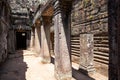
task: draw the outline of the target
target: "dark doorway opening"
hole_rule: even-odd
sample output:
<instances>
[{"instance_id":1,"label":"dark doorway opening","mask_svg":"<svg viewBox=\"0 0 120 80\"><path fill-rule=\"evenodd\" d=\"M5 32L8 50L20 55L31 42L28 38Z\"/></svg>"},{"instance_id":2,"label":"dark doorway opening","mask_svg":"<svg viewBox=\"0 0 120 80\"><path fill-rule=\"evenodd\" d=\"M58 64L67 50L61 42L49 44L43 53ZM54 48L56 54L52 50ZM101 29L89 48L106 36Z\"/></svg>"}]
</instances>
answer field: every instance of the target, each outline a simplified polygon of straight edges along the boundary
<instances>
[{"instance_id":1,"label":"dark doorway opening","mask_svg":"<svg viewBox=\"0 0 120 80\"><path fill-rule=\"evenodd\" d=\"M26 49L27 45L26 40L27 39L26 32L16 32L16 46L17 50L21 50Z\"/></svg>"}]
</instances>

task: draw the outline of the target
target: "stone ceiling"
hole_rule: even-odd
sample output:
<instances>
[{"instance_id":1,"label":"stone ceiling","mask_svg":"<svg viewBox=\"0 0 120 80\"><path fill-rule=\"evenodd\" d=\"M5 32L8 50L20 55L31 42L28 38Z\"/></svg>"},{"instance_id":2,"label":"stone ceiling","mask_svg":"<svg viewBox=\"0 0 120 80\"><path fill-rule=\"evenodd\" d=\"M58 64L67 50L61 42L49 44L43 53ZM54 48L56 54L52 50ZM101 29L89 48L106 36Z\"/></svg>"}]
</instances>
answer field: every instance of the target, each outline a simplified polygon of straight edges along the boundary
<instances>
[{"instance_id":1,"label":"stone ceiling","mask_svg":"<svg viewBox=\"0 0 120 80\"><path fill-rule=\"evenodd\" d=\"M38 1L40 0L9 0L10 4L10 6L13 12L16 12L14 11L19 12L27 12L29 8L31 11L35 11L40 2Z\"/></svg>"},{"instance_id":2,"label":"stone ceiling","mask_svg":"<svg viewBox=\"0 0 120 80\"><path fill-rule=\"evenodd\" d=\"M15 25L19 25L17 26L21 25L25 24L23 25L29 25L31 22L33 18L34 14L34 11L35 13L37 9L40 4L44 5L48 0L6 0L9 2L11 9L11 11L12 15L11 13L12 19L12 24Z\"/></svg>"},{"instance_id":3,"label":"stone ceiling","mask_svg":"<svg viewBox=\"0 0 120 80\"><path fill-rule=\"evenodd\" d=\"M35 12L40 3L40 0L9 0L9 2L11 9L12 23L14 25L19 25L17 26L22 25L28 25L31 23L28 23L32 20L32 16L34 15L31 15ZM32 14L31 13L32 11Z\"/></svg>"}]
</instances>

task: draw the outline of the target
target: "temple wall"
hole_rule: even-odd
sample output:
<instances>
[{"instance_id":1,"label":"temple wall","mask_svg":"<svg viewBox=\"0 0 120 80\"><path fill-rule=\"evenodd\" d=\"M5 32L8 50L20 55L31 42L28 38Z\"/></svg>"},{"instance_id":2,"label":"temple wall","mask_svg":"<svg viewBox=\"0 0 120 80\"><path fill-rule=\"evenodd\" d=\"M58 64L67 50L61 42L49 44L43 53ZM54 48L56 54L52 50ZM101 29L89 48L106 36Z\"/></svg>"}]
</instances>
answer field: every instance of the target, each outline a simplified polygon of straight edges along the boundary
<instances>
[{"instance_id":1,"label":"temple wall","mask_svg":"<svg viewBox=\"0 0 120 80\"><path fill-rule=\"evenodd\" d=\"M10 26L10 9L8 5L7 6L7 2L1 1L0 4L0 11L1 9L0 14L0 63L4 61L6 58L9 50L8 49L8 43L7 45L8 41L8 33Z\"/></svg>"},{"instance_id":2,"label":"temple wall","mask_svg":"<svg viewBox=\"0 0 120 80\"><path fill-rule=\"evenodd\" d=\"M80 47L81 43L80 45L80 39L79 41L80 37L81 39L80 34L84 34L89 33L93 34L94 46L93 50L94 62L94 66L97 72L101 73L106 76L108 75L108 69L109 57L109 53L108 36L108 17L107 0L82 0L78 1L80 0L75 0L72 5L71 22L71 47L72 61L79 64L80 58L80 54L83 54L79 52L81 48ZM83 44L82 46L84 46Z\"/></svg>"}]
</instances>

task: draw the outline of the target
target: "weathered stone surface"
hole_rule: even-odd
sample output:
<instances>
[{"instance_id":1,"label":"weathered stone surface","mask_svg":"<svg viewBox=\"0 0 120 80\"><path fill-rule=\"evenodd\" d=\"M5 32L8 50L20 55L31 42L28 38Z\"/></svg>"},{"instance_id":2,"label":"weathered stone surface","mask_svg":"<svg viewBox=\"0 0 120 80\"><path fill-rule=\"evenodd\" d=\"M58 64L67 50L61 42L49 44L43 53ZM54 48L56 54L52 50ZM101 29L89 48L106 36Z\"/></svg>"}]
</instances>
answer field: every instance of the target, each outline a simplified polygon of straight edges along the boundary
<instances>
[{"instance_id":1,"label":"weathered stone surface","mask_svg":"<svg viewBox=\"0 0 120 80\"><path fill-rule=\"evenodd\" d=\"M7 55L7 27L4 23L0 22L0 27L2 27L1 33L2 32L0 35L0 62L2 62L6 59Z\"/></svg>"},{"instance_id":2,"label":"weathered stone surface","mask_svg":"<svg viewBox=\"0 0 120 80\"><path fill-rule=\"evenodd\" d=\"M31 31L30 44L30 49L32 49L35 45L35 31L34 26Z\"/></svg>"},{"instance_id":3,"label":"weathered stone surface","mask_svg":"<svg viewBox=\"0 0 120 80\"><path fill-rule=\"evenodd\" d=\"M27 30L29 31L26 31L27 38L26 42L26 46L28 50L30 47L31 35L31 30Z\"/></svg>"},{"instance_id":4,"label":"weathered stone surface","mask_svg":"<svg viewBox=\"0 0 120 80\"><path fill-rule=\"evenodd\" d=\"M55 15L53 19L54 23L54 31L55 29L54 34L55 34L54 39L55 37L54 42L55 47L54 45L55 60L55 77L59 80L71 80L72 76L71 66L70 59L70 52L69 47L70 45L68 44L70 40L69 32L70 30L67 22L68 18L65 17L65 14L62 14L60 8L59 4L59 0L55 2L54 7L54 8L56 12L54 12L54 16Z\"/></svg>"},{"instance_id":5,"label":"weathered stone surface","mask_svg":"<svg viewBox=\"0 0 120 80\"><path fill-rule=\"evenodd\" d=\"M35 33L34 37L35 35L34 40L34 46L33 46L35 51L39 54L41 51L41 39L40 41L41 37L40 33L41 31L39 30L41 30L38 26L38 29L36 26L35 31Z\"/></svg>"},{"instance_id":6,"label":"weathered stone surface","mask_svg":"<svg viewBox=\"0 0 120 80\"><path fill-rule=\"evenodd\" d=\"M1 9L0 14L0 63L4 61L6 58L8 53L8 49L7 46L8 48L7 42L8 44L7 36L8 38L8 32L10 25L9 21L10 23L10 12L9 8L10 10L9 5L7 2L8 1L0 1L0 8L1 6L0 11Z\"/></svg>"},{"instance_id":7,"label":"weathered stone surface","mask_svg":"<svg viewBox=\"0 0 120 80\"><path fill-rule=\"evenodd\" d=\"M43 63L50 63L50 57L51 59L50 52L50 27L48 26L44 23L41 27L41 46L42 50L41 51L41 55L43 59Z\"/></svg>"},{"instance_id":8,"label":"weathered stone surface","mask_svg":"<svg viewBox=\"0 0 120 80\"><path fill-rule=\"evenodd\" d=\"M94 53L95 53L97 47L99 49L98 53L101 53L105 55L108 54L106 58L106 56L102 56L98 54L96 54L98 55L94 54L95 58L94 56L94 60L98 59L97 60L100 62L98 62L96 63L105 64L103 63L105 61L107 64L107 66L108 66L109 50L109 46L105 47L102 45L109 45L108 42L108 38L105 38L105 40L103 40L100 38L98 37L107 37L108 35L108 8L107 10L108 6L107 0L77 0L73 1L73 2L71 14L71 34L72 38L74 37L78 37L78 35L89 33L87 34L92 33L94 38L94 43L95 43L94 45L100 45L96 47L96 46L93 47ZM77 55L81 54L80 53L80 51L79 51L75 48L77 50L75 51L74 49L74 55L72 55L72 57L76 55L76 56L77 57L80 58L82 57ZM109 74L107 73L108 71L108 67L106 67L105 65L104 68L106 68L106 70L102 69L99 71L100 70L95 70L98 72L102 72L106 71L105 75ZM79 42L75 42L77 43L74 43L74 47L77 47ZM85 45L81 43L80 46L84 46ZM103 60L103 57L105 57L105 60ZM103 67L103 66L98 67L101 68ZM105 35L101 35L103 34L105 33ZM80 39L76 39L74 40L78 40ZM106 51L103 49L107 49ZM102 62L99 61L104 61L103 62ZM95 63L95 64L96 66L97 64ZM95 35L98 34L100 35ZM99 41L97 40L100 39ZM72 50L71 52L73 53ZM100 43L97 43L98 42Z\"/></svg>"},{"instance_id":9,"label":"weathered stone surface","mask_svg":"<svg viewBox=\"0 0 120 80\"><path fill-rule=\"evenodd\" d=\"M27 12L27 8L29 8L33 11L37 11L36 10L40 2L39 0L9 0L10 4L10 5L13 11L14 10L16 13L17 11L22 12Z\"/></svg>"},{"instance_id":10,"label":"weathered stone surface","mask_svg":"<svg viewBox=\"0 0 120 80\"><path fill-rule=\"evenodd\" d=\"M83 71L81 70L85 71L86 75L88 72L88 74L94 71L93 62L93 34L80 34L80 70Z\"/></svg>"},{"instance_id":11,"label":"weathered stone surface","mask_svg":"<svg viewBox=\"0 0 120 80\"><path fill-rule=\"evenodd\" d=\"M107 24L108 21L105 22L107 23L103 23L104 19L105 21L108 15L107 10L107 4L106 0L83 0L79 1L75 0L73 3L73 7L71 16L72 24L71 23L72 27L71 25L72 29L72 35L77 35L75 33L77 32L75 31L74 30L75 27L75 30L78 25L79 27L79 32L77 33L83 33L96 32L96 28L97 30L102 29L101 33L102 32L106 32L109 30L106 30L108 27L107 25L103 27L100 26L100 24ZM105 27L106 29L104 29Z\"/></svg>"},{"instance_id":12,"label":"weathered stone surface","mask_svg":"<svg viewBox=\"0 0 120 80\"><path fill-rule=\"evenodd\" d=\"M55 26L54 24L55 32L55 44L54 42L55 46L54 48L55 56L55 75L58 80L66 80L64 79L69 80L70 80L71 76L71 68L70 61L69 50L67 46L68 46L66 40L67 42L67 38L66 38L64 30L65 30L62 22L61 21L61 14L57 14L54 18ZM57 21L58 20L60 21Z\"/></svg>"},{"instance_id":13,"label":"weathered stone surface","mask_svg":"<svg viewBox=\"0 0 120 80\"><path fill-rule=\"evenodd\" d=\"M14 30L9 30L7 40L8 38L8 53L15 53L15 46L16 48L15 43L15 35Z\"/></svg>"}]
</instances>

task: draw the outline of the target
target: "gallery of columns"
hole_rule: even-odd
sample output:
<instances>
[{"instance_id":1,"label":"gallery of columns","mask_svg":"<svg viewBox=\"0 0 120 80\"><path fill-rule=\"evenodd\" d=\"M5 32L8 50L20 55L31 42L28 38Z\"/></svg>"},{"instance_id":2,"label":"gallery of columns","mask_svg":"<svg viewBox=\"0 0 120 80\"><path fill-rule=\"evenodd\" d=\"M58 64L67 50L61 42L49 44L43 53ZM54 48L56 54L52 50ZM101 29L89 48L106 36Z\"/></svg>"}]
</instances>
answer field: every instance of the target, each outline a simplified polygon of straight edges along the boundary
<instances>
[{"instance_id":1,"label":"gallery of columns","mask_svg":"<svg viewBox=\"0 0 120 80\"><path fill-rule=\"evenodd\" d=\"M113 5L117 3L117 2L110 0L111 1L102 0L98 1L90 0L87 1L83 0L79 1L75 0L76 1L68 0L63 0L65 1L57 0L51 0L46 2L44 5L40 5L38 8L34 17L33 24L33 29L35 33L35 45L34 46L36 50L38 47L38 53L41 53L42 58L44 63L49 63L51 60L51 58L54 58L55 63L55 76L59 79L65 79L69 80L72 76L72 68L74 64L74 63L78 65L78 71L86 75L92 76L94 74L99 73L105 76L105 77L109 77L109 80L118 80L119 78L114 76L120 75L115 65L118 65L118 61L114 61L114 60L118 60L118 52L115 51L119 50L116 48L119 42L118 43L114 42L114 41L118 40L114 37L116 36L118 37L116 34L115 24L114 18L117 13L114 11L118 11L116 9L117 5ZM112 16L107 17L110 14L115 14Z\"/></svg>"},{"instance_id":2,"label":"gallery of columns","mask_svg":"<svg viewBox=\"0 0 120 80\"><path fill-rule=\"evenodd\" d=\"M31 50L36 52L38 56L42 58L42 63L45 64L53 63L55 67L54 73L57 80L72 80L72 77L77 78L75 79L80 80L79 78L77 79L78 75L80 77L81 74L86 76L89 77L89 80L97 80L96 75L100 75L98 76L103 80L102 77L109 80L120 80L120 46L120 23L119 25L120 17L120 1L118 0L44 0L38 6L36 10L33 15L23 14L19 14L17 17L22 15L23 18L19 19L23 21L24 23L23 17L26 20L31 19L27 17L29 16L33 17L33 19L30 27L25 26L27 25L22 24L23 27L16 25L13 26L13 23L10 23L10 21L13 16L10 16L11 14L14 15L11 11L10 9L11 9L7 2L3 0L1 0L0 3L0 11L1 9L0 16L0 54L1 52L0 58L0 62L5 62L3 61L7 58L7 54L11 54L14 53L17 48L16 43L17 45L17 43L16 39L19 40L18 43L21 43L19 39L16 38L16 34L22 33L23 36L26 35L24 40L28 39L26 40L28 41L24 43L26 49ZM26 12L29 13L31 12ZM23 49L23 44L22 47Z\"/></svg>"}]
</instances>

